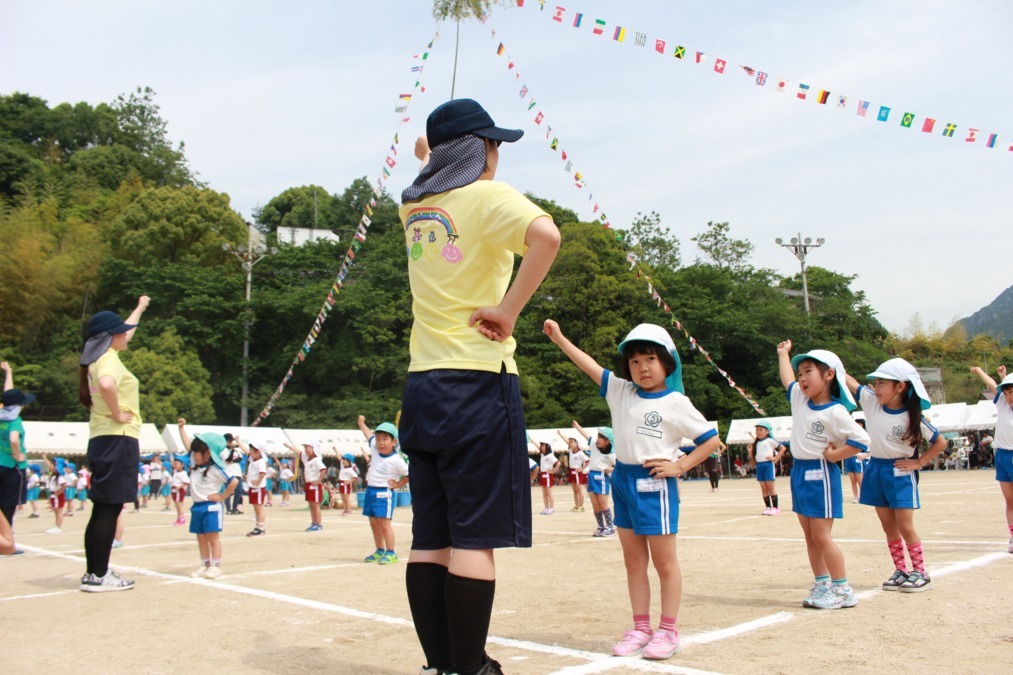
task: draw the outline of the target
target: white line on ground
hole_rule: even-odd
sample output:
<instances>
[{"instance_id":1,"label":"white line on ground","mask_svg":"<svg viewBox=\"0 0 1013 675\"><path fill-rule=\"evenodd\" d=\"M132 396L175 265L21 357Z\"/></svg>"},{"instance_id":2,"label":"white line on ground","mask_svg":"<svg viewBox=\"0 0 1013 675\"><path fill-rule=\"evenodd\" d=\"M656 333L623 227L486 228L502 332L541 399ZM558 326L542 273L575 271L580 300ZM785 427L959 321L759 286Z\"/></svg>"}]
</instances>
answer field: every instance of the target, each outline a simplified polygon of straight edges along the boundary
<instances>
[{"instance_id":1,"label":"white line on ground","mask_svg":"<svg viewBox=\"0 0 1013 675\"><path fill-rule=\"evenodd\" d=\"M18 596L4 597L0 598L0 602L5 602L9 601L31 599L55 596L75 593L80 591L74 590L63 590L65 591L60 591L45 593L34 594Z\"/></svg>"},{"instance_id":2,"label":"white line on ground","mask_svg":"<svg viewBox=\"0 0 1013 675\"><path fill-rule=\"evenodd\" d=\"M681 645L686 646L709 643L733 637L762 628L792 620L795 615L790 612L779 612L730 627L693 635L688 635L681 639Z\"/></svg>"}]
</instances>

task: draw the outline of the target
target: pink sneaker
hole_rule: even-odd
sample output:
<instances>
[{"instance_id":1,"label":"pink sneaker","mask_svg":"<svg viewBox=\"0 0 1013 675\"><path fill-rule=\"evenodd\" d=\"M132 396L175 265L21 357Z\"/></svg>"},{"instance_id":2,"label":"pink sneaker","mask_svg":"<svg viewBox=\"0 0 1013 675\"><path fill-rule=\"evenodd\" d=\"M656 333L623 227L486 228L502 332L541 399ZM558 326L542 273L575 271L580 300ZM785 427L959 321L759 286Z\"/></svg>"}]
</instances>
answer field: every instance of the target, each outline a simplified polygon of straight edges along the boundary
<instances>
[{"instance_id":1,"label":"pink sneaker","mask_svg":"<svg viewBox=\"0 0 1013 675\"><path fill-rule=\"evenodd\" d=\"M780 509L776 507L773 507L769 510L771 511L769 515L776 516L781 514Z\"/></svg>"},{"instance_id":2,"label":"pink sneaker","mask_svg":"<svg viewBox=\"0 0 1013 675\"><path fill-rule=\"evenodd\" d=\"M764 509L764 511L760 514L764 516L768 516L772 515L772 507L768 507Z\"/></svg>"},{"instance_id":3,"label":"pink sneaker","mask_svg":"<svg viewBox=\"0 0 1013 675\"><path fill-rule=\"evenodd\" d=\"M670 658L679 651L679 637L677 631L662 631L660 629L654 632L649 642L642 652L642 657L646 659L662 660Z\"/></svg>"},{"instance_id":4,"label":"pink sneaker","mask_svg":"<svg viewBox=\"0 0 1013 675\"><path fill-rule=\"evenodd\" d=\"M617 656L635 656L643 652L645 647L651 642L653 633L632 629L624 632L622 640L613 646L613 654Z\"/></svg>"}]
</instances>

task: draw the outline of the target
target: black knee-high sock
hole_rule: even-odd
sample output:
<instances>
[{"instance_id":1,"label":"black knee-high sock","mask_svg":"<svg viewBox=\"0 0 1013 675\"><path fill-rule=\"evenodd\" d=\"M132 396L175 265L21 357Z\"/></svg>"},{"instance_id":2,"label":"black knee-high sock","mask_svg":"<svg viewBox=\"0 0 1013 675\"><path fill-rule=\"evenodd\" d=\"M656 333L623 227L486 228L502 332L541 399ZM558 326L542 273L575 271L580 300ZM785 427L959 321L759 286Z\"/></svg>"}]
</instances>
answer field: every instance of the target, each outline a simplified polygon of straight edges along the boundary
<instances>
[{"instance_id":1,"label":"black knee-high sock","mask_svg":"<svg viewBox=\"0 0 1013 675\"><path fill-rule=\"evenodd\" d=\"M449 629L453 669L459 673L474 673L483 666L486 642L495 592L495 580L479 580L448 574L446 584L446 605Z\"/></svg>"},{"instance_id":2,"label":"black knee-high sock","mask_svg":"<svg viewBox=\"0 0 1013 675\"><path fill-rule=\"evenodd\" d=\"M452 660L445 598L448 572L446 567L433 563L409 563L406 567L406 584L408 599L417 635L426 657L428 667L442 671L450 669Z\"/></svg>"},{"instance_id":3,"label":"black knee-high sock","mask_svg":"<svg viewBox=\"0 0 1013 675\"><path fill-rule=\"evenodd\" d=\"M122 509L123 504L94 503L90 519L85 531L84 542L87 564L86 571L99 577L105 576L108 571L108 567L112 544L114 539L117 519Z\"/></svg>"},{"instance_id":4,"label":"black knee-high sock","mask_svg":"<svg viewBox=\"0 0 1013 675\"><path fill-rule=\"evenodd\" d=\"M772 505L770 496L764 495L763 498L765 504L769 509Z\"/></svg>"},{"instance_id":5,"label":"black knee-high sock","mask_svg":"<svg viewBox=\"0 0 1013 675\"><path fill-rule=\"evenodd\" d=\"M771 495L771 499L773 508L778 508L778 495L774 494L776 495Z\"/></svg>"}]
</instances>

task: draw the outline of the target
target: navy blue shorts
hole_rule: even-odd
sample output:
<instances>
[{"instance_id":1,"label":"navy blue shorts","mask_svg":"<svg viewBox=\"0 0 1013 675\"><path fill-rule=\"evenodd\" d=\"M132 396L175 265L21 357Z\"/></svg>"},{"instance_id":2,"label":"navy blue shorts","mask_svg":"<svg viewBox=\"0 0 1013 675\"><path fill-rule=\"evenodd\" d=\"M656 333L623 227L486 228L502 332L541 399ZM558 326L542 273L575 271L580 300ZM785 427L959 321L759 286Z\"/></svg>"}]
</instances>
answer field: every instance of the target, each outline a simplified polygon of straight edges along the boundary
<instances>
[{"instance_id":1,"label":"navy blue shorts","mask_svg":"<svg viewBox=\"0 0 1013 675\"><path fill-rule=\"evenodd\" d=\"M413 550L437 550L445 548L478 549L531 546L531 496L526 434L518 376L512 374L450 369L409 373L404 395L399 432L400 446L409 459L411 474L410 486L413 512Z\"/></svg>"}]
</instances>

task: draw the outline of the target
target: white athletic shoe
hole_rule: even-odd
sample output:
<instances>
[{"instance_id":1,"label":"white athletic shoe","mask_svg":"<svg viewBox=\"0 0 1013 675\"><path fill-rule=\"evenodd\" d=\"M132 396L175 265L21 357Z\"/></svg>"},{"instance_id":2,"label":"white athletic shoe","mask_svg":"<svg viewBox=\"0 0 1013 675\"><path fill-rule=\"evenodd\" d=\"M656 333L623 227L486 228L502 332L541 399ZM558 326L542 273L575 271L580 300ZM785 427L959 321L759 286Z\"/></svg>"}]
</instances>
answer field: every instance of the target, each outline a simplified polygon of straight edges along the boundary
<instances>
[{"instance_id":1,"label":"white athletic shoe","mask_svg":"<svg viewBox=\"0 0 1013 675\"><path fill-rule=\"evenodd\" d=\"M129 590L134 587L134 581L121 578L113 570L108 570L106 575L100 578L92 574L87 574L82 577L81 590L85 592L111 592Z\"/></svg>"},{"instance_id":2,"label":"white athletic shoe","mask_svg":"<svg viewBox=\"0 0 1013 675\"><path fill-rule=\"evenodd\" d=\"M212 565L205 570L203 577L205 579L217 579L221 577L221 568L216 565Z\"/></svg>"},{"instance_id":3,"label":"white athletic shoe","mask_svg":"<svg viewBox=\"0 0 1013 675\"><path fill-rule=\"evenodd\" d=\"M202 566L191 573L190 576L192 578L204 578L209 567Z\"/></svg>"}]
</instances>

